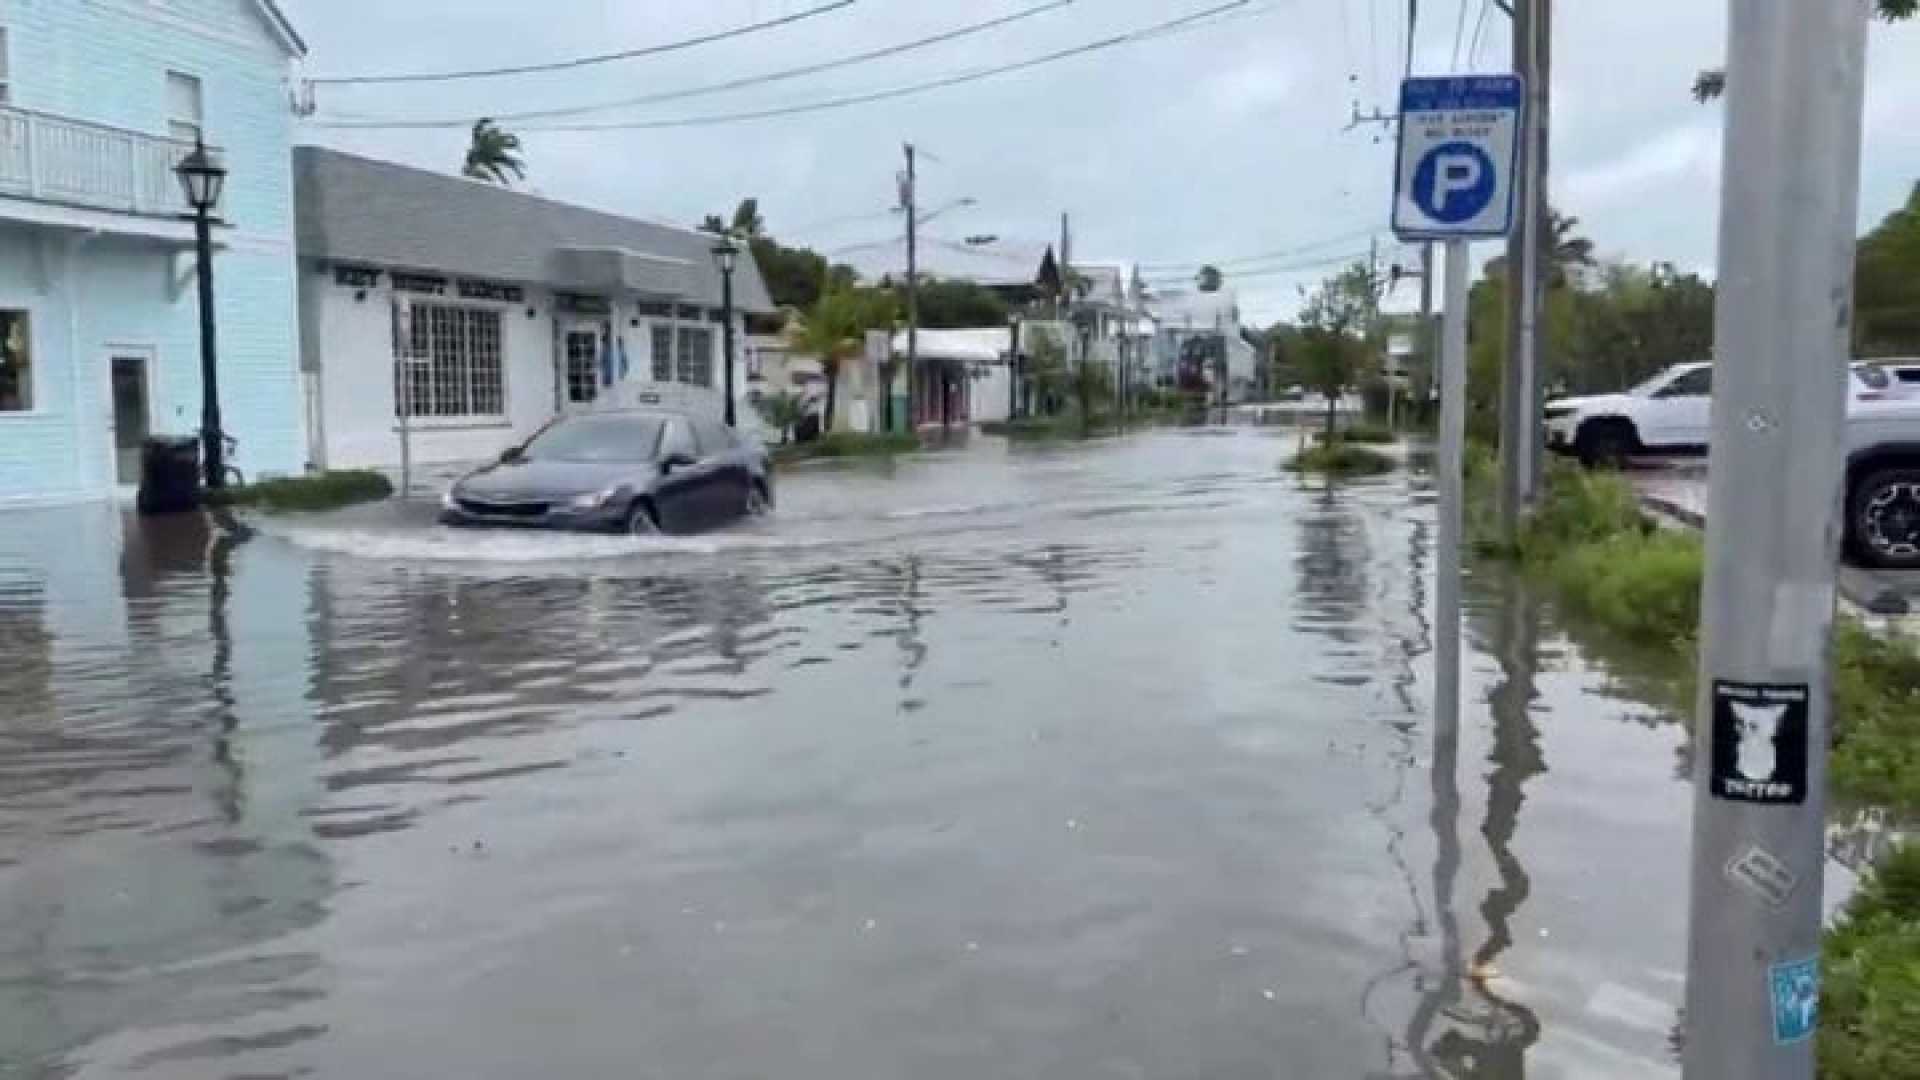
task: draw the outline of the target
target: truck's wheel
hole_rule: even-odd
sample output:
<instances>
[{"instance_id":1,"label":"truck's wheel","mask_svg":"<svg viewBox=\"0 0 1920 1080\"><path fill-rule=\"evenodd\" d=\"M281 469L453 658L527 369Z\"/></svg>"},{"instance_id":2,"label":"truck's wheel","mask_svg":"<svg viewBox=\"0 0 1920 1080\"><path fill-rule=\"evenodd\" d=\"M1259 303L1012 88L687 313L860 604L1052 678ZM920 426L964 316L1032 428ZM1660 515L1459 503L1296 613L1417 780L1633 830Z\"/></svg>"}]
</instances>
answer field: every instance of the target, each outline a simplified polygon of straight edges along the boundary
<instances>
[{"instance_id":1,"label":"truck's wheel","mask_svg":"<svg viewBox=\"0 0 1920 1080\"><path fill-rule=\"evenodd\" d=\"M1849 498L1848 534L1858 554L1873 565L1894 569L1920 569L1920 468L1891 468L1869 474L1856 484Z\"/></svg>"},{"instance_id":2,"label":"truck's wheel","mask_svg":"<svg viewBox=\"0 0 1920 1080\"><path fill-rule=\"evenodd\" d=\"M1638 439L1631 425L1624 422L1589 422L1581 427L1576 438L1575 448L1580 461L1590 468L1619 469L1625 467L1638 445Z\"/></svg>"}]
</instances>

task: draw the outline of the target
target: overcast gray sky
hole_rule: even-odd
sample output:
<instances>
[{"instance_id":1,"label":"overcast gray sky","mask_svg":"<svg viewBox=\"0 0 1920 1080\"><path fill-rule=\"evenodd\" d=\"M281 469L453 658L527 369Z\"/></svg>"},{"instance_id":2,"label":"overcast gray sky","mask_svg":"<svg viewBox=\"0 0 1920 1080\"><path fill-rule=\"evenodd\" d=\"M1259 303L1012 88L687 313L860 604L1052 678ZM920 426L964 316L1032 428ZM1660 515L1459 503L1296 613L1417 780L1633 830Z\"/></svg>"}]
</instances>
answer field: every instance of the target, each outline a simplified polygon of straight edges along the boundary
<instances>
[{"instance_id":1,"label":"overcast gray sky","mask_svg":"<svg viewBox=\"0 0 1920 1080\"><path fill-rule=\"evenodd\" d=\"M929 224L926 261L935 272L1025 278L1070 211L1076 258L1178 265L1300 250L1301 254L1226 269L1253 321L1291 313L1299 288L1327 271L1276 269L1361 252L1376 229L1386 253L1392 141L1377 127L1343 133L1353 108L1389 110L1406 53L1404 0L1253 0L1245 9L1193 29L967 85L859 107L740 123L611 132L524 131L530 187L547 195L649 219L689 224L755 194L774 235L837 254L872 274L904 265L892 206L903 140L925 149L920 198L929 209L965 196L979 201ZM1720 110L1691 102L1691 75L1723 54L1725 5L1715 0L1569 0L1558 5L1552 194L1608 255L1711 271L1715 250ZM599 102L690 87L837 58L1038 6L1048 0L859 0L850 7L789 26L676 53L557 73L469 82L322 88L303 140L451 172L465 152L464 130L350 130L320 126L330 116L449 118ZM284 0L311 47L306 74L319 76L513 65L642 46L807 11L823 0ZM574 118L578 120L674 119L778 107L895 87L1065 49L1219 5L1226 0L1078 0L1002 29L905 55L772 85ZM1876 222L1920 179L1920 127L1907 120L1920 93L1920 27L1874 24L1861 219ZM1484 0L1423 0L1414 59L1416 73L1451 72L1464 4L1460 68L1505 70L1509 27L1496 8L1486 19L1475 60L1465 58ZM970 255L946 246L983 233L1000 237L991 255Z\"/></svg>"}]
</instances>

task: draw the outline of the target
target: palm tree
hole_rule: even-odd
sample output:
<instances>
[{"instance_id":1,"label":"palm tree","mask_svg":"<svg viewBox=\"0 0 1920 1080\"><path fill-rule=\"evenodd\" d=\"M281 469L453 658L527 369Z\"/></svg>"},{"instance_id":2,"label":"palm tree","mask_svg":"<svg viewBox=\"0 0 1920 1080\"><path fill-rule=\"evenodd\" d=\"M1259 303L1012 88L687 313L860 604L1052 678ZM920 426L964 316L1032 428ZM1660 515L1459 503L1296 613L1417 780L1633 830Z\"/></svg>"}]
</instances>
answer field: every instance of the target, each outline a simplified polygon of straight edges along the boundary
<instances>
[{"instance_id":1,"label":"palm tree","mask_svg":"<svg viewBox=\"0 0 1920 1080\"><path fill-rule=\"evenodd\" d=\"M755 404L763 419L771 426L778 430L781 446L788 442L790 433L803 417L806 408L802 399L790 392L783 391L760 398Z\"/></svg>"},{"instance_id":2,"label":"palm tree","mask_svg":"<svg viewBox=\"0 0 1920 1080\"><path fill-rule=\"evenodd\" d=\"M1592 240L1575 232L1580 223L1577 217L1564 215L1549 206L1548 211L1546 256L1548 287L1555 288L1570 284L1576 278L1576 270L1597 266Z\"/></svg>"},{"instance_id":3,"label":"palm tree","mask_svg":"<svg viewBox=\"0 0 1920 1080\"><path fill-rule=\"evenodd\" d=\"M522 148L520 137L501 128L490 118L482 117L474 123L469 146L462 171L466 177L506 186L510 186L509 173L515 179L525 179L525 167L520 152Z\"/></svg>"},{"instance_id":4,"label":"palm tree","mask_svg":"<svg viewBox=\"0 0 1920 1080\"><path fill-rule=\"evenodd\" d=\"M827 394L822 423L823 431L832 431L837 401L837 385L841 363L863 352L867 330L891 327L894 319L894 300L890 290L830 287L820 298L808 314L790 323L786 331L787 340L794 352L819 357L827 382Z\"/></svg>"},{"instance_id":5,"label":"palm tree","mask_svg":"<svg viewBox=\"0 0 1920 1080\"><path fill-rule=\"evenodd\" d=\"M1196 278L1196 283L1200 292L1207 293L1217 292L1222 288L1224 279L1222 272L1217 267L1210 265L1204 265L1199 271Z\"/></svg>"}]
</instances>

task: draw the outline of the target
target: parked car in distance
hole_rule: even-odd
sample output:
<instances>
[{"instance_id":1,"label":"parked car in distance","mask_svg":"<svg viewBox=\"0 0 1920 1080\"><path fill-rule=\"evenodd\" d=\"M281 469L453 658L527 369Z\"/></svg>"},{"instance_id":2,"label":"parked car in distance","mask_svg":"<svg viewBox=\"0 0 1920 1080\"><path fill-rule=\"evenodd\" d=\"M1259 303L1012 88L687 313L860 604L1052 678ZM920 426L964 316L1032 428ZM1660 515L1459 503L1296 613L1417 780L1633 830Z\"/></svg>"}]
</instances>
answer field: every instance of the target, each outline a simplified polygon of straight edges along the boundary
<instances>
[{"instance_id":1,"label":"parked car in distance","mask_svg":"<svg viewBox=\"0 0 1920 1080\"><path fill-rule=\"evenodd\" d=\"M1854 558L1871 565L1892 569L1920 569L1920 393L1897 393L1850 408L1845 427L1845 539Z\"/></svg>"},{"instance_id":2,"label":"parked car in distance","mask_svg":"<svg viewBox=\"0 0 1920 1080\"><path fill-rule=\"evenodd\" d=\"M608 410L564 417L551 422L523 445L507 449L497 461L462 478L444 495L441 522L452 525L528 527L630 533L692 533L770 512L773 505L773 480L765 448L703 415L666 410Z\"/></svg>"},{"instance_id":3,"label":"parked car in distance","mask_svg":"<svg viewBox=\"0 0 1920 1080\"><path fill-rule=\"evenodd\" d=\"M1636 455L1703 454L1711 438L1712 365L1705 362L1675 364L1622 393L1556 399L1546 404L1544 418L1548 448L1575 456L1588 465L1621 466ZM1876 364L1862 362L1849 365L1849 415L1868 404L1910 397L1893 375Z\"/></svg>"}]
</instances>

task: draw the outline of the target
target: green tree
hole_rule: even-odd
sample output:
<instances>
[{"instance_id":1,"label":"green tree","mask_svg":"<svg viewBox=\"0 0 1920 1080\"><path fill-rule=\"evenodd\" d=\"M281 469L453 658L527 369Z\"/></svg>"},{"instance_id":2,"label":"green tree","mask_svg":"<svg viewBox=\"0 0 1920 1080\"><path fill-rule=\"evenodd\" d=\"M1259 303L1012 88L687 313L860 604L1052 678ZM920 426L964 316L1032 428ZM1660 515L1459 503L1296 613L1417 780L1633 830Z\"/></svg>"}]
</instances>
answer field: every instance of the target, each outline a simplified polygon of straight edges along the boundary
<instances>
[{"instance_id":1,"label":"green tree","mask_svg":"<svg viewBox=\"0 0 1920 1080\"><path fill-rule=\"evenodd\" d=\"M1859 241L1855 281L1856 329L1860 351L1868 355L1909 355L1920 351L1920 184L1916 185L1905 206L1897 209Z\"/></svg>"},{"instance_id":2,"label":"green tree","mask_svg":"<svg viewBox=\"0 0 1920 1080\"><path fill-rule=\"evenodd\" d=\"M762 396L755 403L755 407L765 422L778 431L780 444L785 445L789 440L790 433L804 416L804 403L799 396L787 391Z\"/></svg>"},{"instance_id":3,"label":"green tree","mask_svg":"<svg viewBox=\"0 0 1920 1080\"><path fill-rule=\"evenodd\" d=\"M997 292L973 282L955 279L938 279L923 277L919 286L918 313L921 328L938 329L980 327L1003 327L1007 325L1010 307ZM891 283L900 305L904 310L906 292L904 283Z\"/></svg>"},{"instance_id":4,"label":"green tree","mask_svg":"<svg viewBox=\"0 0 1920 1080\"><path fill-rule=\"evenodd\" d=\"M729 219L716 214L706 214L698 229L712 234L731 236L747 244L774 306L802 311L810 310L830 287L850 288L858 278L852 267L833 263L809 248L784 246L769 233L756 198L748 197L739 203Z\"/></svg>"},{"instance_id":5,"label":"green tree","mask_svg":"<svg viewBox=\"0 0 1920 1080\"><path fill-rule=\"evenodd\" d=\"M1201 267L1196 276L1196 286L1201 293L1214 293L1220 291L1224 283L1224 276L1218 268L1212 265L1206 265Z\"/></svg>"},{"instance_id":6,"label":"green tree","mask_svg":"<svg viewBox=\"0 0 1920 1080\"><path fill-rule=\"evenodd\" d=\"M1725 93L1726 78L1724 69L1714 68L1698 72L1691 92L1697 101L1704 103L1718 99ZM1876 9L1880 19L1891 22L1912 18L1920 9L1920 0L1877 0Z\"/></svg>"},{"instance_id":7,"label":"green tree","mask_svg":"<svg viewBox=\"0 0 1920 1080\"><path fill-rule=\"evenodd\" d=\"M1064 345L1053 334L1040 332L1034 327L1028 351L1028 372L1032 382L1032 393L1040 404L1040 411L1048 415L1055 415L1074 388Z\"/></svg>"},{"instance_id":8,"label":"green tree","mask_svg":"<svg viewBox=\"0 0 1920 1080\"><path fill-rule=\"evenodd\" d=\"M842 362L863 352L867 330L890 328L896 311L893 295L885 290L851 287L834 287L824 293L808 313L788 325L787 338L794 351L819 357L827 380L827 391L823 419L823 430L831 432L836 411L838 379Z\"/></svg>"},{"instance_id":9,"label":"green tree","mask_svg":"<svg viewBox=\"0 0 1920 1080\"><path fill-rule=\"evenodd\" d=\"M1307 296L1299 317L1300 341L1295 364L1305 386L1327 398L1326 435L1330 441L1336 433L1338 399L1360 386L1377 351L1375 320L1381 280L1367 263L1356 262L1326 280Z\"/></svg>"},{"instance_id":10,"label":"green tree","mask_svg":"<svg viewBox=\"0 0 1920 1080\"><path fill-rule=\"evenodd\" d=\"M462 171L467 177L505 186L510 186L509 173L512 179L522 180L526 177L520 137L501 128L490 118L483 117L474 123Z\"/></svg>"}]
</instances>

